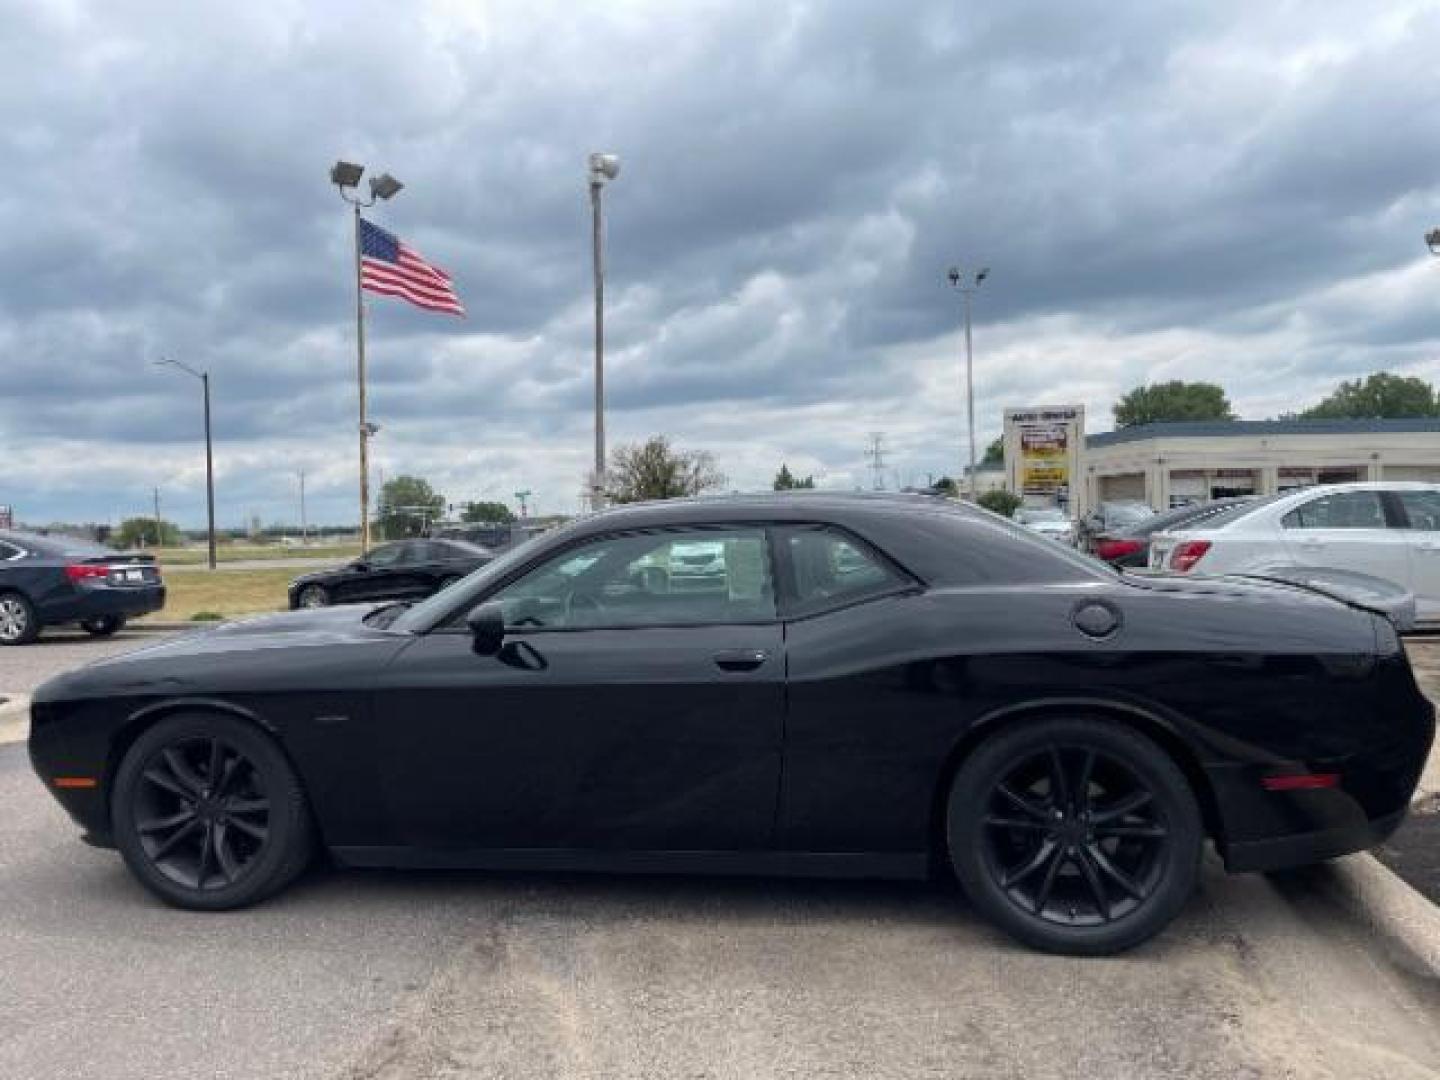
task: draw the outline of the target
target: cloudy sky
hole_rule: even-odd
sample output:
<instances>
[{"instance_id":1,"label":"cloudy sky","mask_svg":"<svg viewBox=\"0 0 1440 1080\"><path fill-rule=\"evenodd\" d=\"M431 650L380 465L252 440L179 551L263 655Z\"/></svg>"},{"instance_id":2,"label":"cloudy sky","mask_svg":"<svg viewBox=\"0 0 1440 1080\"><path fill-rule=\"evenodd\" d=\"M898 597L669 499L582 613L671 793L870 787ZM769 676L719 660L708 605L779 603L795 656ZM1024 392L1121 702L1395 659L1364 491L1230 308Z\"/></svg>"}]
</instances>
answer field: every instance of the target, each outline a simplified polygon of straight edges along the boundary
<instances>
[{"instance_id":1,"label":"cloudy sky","mask_svg":"<svg viewBox=\"0 0 1440 1080\"><path fill-rule=\"evenodd\" d=\"M220 521L296 520L296 469L308 470L312 520L355 521L355 386L350 222L326 175L339 156L395 173L407 189L373 215L453 273L470 315L459 321L377 297L370 305L371 399L379 467L424 475L454 501L534 490L542 511L574 511L591 450L591 305L585 155L596 148L620 153L624 171L607 192L611 444L665 431L680 445L711 450L734 488L765 486L782 460L831 487L865 484L867 433L885 432L892 485L957 470L965 439L958 299L942 280L950 263L994 268L976 303L977 426L982 440L997 434L1003 405L1084 403L1092 430L1109 429L1114 398L1144 380L1204 377L1224 384L1242 417L1262 418L1315 401L1340 379L1386 368L1440 380L1440 268L1420 239L1440 218L1440 5L1430 3L1018 2L496 0L172 2L0 0L0 497L28 521L117 519L143 509L158 485L166 513L191 526L204 520L199 384L150 363L169 355L214 373Z\"/></svg>"}]
</instances>

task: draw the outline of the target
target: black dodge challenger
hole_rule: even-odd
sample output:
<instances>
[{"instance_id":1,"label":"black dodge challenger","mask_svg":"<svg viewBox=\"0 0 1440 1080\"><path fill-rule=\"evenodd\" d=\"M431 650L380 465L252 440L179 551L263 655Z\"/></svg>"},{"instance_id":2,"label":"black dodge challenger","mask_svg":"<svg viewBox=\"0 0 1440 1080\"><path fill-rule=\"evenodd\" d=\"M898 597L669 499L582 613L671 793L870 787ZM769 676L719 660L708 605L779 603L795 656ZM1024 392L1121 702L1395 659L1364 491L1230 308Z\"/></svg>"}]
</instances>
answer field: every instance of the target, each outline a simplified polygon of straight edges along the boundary
<instances>
[{"instance_id":1,"label":"black dodge challenger","mask_svg":"<svg viewBox=\"0 0 1440 1080\"><path fill-rule=\"evenodd\" d=\"M1320 860L1373 846L1400 823L1434 735L1433 709L1417 688L1392 624L1363 601L1286 584L1224 579L1127 577L985 512L933 499L816 494L668 502L612 509L535 539L422 603L278 614L171 641L56 678L35 694L30 751L36 771L93 842L117 846L137 878L166 901L194 909L236 908L274 893L301 872L318 845L343 865L918 876L949 866L981 912L1025 943L1067 953L1110 953L1163 929L1188 899L1207 837L1232 871L1265 870ZM720 561L704 589L669 587L676 556L702 548Z\"/></svg>"}]
</instances>

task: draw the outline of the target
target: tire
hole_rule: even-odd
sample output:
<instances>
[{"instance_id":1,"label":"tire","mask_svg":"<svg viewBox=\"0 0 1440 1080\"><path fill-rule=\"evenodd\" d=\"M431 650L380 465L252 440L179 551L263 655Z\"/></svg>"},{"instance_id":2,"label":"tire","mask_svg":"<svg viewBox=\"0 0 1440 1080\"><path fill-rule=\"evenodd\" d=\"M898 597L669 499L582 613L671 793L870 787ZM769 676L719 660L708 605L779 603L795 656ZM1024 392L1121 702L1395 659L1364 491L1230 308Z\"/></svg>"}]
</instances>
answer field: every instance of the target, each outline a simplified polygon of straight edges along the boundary
<instances>
[{"instance_id":1,"label":"tire","mask_svg":"<svg viewBox=\"0 0 1440 1080\"><path fill-rule=\"evenodd\" d=\"M972 903L996 925L1025 944L1044 951L1075 955L1108 955L1131 948L1160 932L1176 917L1194 891L1203 839L1201 813L1186 777L1166 753L1146 737L1115 722L1083 717L1021 723L986 740L966 759L954 778L947 805L947 842L955 872Z\"/></svg>"},{"instance_id":2,"label":"tire","mask_svg":"<svg viewBox=\"0 0 1440 1080\"><path fill-rule=\"evenodd\" d=\"M126 625L126 617L119 615L108 615L82 621L80 625L86 632L95 637L100 638L113 636Z\"/></svg>"},{"instance_id":3,"label":"tire","mask_svg":"<svg viewBox=\"0 0 1440 1080\"><path fill-rule=\"evenodd\" d=\"M297 606L301 608L317 608L329 606L332 602L329 594L325 587L318 585L310 585L303 588L297 596Z\"/></svg>"},{"instance_id":4,"label":"tire","mask_svg":"<svg viewBox=\"0 0 1440 1080\"><path fill-rule=\"evenodd\" d=\"M314 832L304 792L294 770L273 740L251 723L226 715L197 713L166 717L144 732L127 752L117 773L110 806L114 839L131 872L148 889L170 905L193 910L227 910L255 904L285 887L308 866L314 850ZM218 784L211 777L218 761Z\"/></svg>"},{"instance_id":5,"label":"tire","mask_svg":"<svg viewBox=\"0 0 1440 1080\"><path fill-rule=\"evenodd\" d=\"M15 646L29 644L39 637L42 626L33 604L22 593L12 592L0 592L0 646Z\"/></svg>"}]
</instances>

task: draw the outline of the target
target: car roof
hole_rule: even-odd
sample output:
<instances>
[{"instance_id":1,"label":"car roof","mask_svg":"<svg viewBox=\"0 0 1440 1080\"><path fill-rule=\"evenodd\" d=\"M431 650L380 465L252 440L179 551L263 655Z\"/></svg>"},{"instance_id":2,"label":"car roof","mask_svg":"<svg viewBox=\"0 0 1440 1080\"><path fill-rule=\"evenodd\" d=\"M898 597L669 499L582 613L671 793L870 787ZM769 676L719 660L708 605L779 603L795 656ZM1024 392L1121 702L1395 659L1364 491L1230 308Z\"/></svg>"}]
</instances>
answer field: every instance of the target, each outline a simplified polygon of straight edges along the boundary
<instances>
[{"instance_id":1,"label":"car roof","mask_svg":"<svg viewBox=\"0 0 1440 1080\"><path fill-rule=\"evenodd\" d=\"M807 490L801 491L746 493L649 501L616 506L575 519L577 523L602 523L605 529L632 527L642 528L654 523L675 524L714 522L733 522L760 519L803 521L816 514L826 517L877 510L903 508L963 514L979 514L976 509L942 497L907 493Z\"/></svg>"},{"instance_id":2,"label":"car roof","mask_svg":"<svg viewBox=\"0 0 1440 1080\"><path fill-rule=\"evenodd\" d=\"M0 541L8 542L39 554L56 555L70 554L75 555L89 555L116 554L113 549L92 541L61 534L41 534L18 530L0 530Z\"/></svg>"}]
</instances>

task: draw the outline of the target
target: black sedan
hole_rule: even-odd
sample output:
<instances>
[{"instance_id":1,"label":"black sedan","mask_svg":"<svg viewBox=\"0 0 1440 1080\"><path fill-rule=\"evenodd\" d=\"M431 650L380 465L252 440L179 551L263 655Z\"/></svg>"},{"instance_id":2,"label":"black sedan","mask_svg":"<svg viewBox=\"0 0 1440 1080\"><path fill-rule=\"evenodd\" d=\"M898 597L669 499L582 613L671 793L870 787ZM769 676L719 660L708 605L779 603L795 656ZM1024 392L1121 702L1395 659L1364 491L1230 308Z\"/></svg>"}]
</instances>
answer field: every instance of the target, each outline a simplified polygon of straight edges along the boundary
<instances>
[{"instance_id":1,"label":"black sedan","mask_svg":"<svg viewBox=\"0 0 1440 1080\"><path fill-rule=\"evenodd\" d=\"M369 553L343 566L298 577L289 586L289 605L292 609L324 607L334 604L422 598L448 587L493 559L493 553L484 547L461 540L439 539L412 539L382 545L371 549Z\"/></svg>"},{"instance_id":2,"label":"black sedan","mask_svg":"<svg viewBox=\"0 0 1440 1080\"><path fill-rule=\"evenodd\" d=\"M278 614L184 638L53 679L34 695L30 752L36 772L94 843L116 845L138 880L167 902L194 909L234 909L282 889L322 846L339 865L916 876L951 867L979 910L1022 941L1053 951L1102 954L1132 946L1161 930L1186 904L1207 837L1232 871L1260 870L1313 862L1375 845L1400 823L1434 735L1434 711L1416 684L1392 624L1364 601L1287 584L1200 578L1131 578L985 512L933 499L812 494L651 503L595 514L538 539L423 603ZM721 560L716 588L676 590L662 568L703 545Z\"/></svg>"},{"instance_id":3,"label":"black sedan","mask_svg":"<svg viewBox=\"0 0 1440 1080\"><path fill-rule=\"evenodd\" d=\"M110 636L122 628L127 619L160 610L165 603L165 588L153 556L119 552L100 545L69 537L0 530L0 645L22 645L35 641L46 626L77 624L96 637Z\"/></svg>"}]
</instances>

